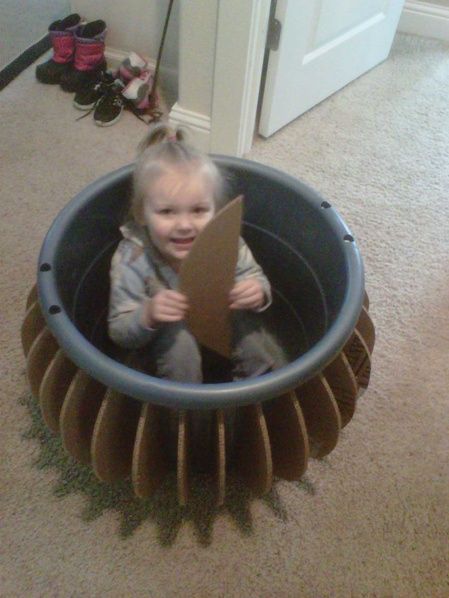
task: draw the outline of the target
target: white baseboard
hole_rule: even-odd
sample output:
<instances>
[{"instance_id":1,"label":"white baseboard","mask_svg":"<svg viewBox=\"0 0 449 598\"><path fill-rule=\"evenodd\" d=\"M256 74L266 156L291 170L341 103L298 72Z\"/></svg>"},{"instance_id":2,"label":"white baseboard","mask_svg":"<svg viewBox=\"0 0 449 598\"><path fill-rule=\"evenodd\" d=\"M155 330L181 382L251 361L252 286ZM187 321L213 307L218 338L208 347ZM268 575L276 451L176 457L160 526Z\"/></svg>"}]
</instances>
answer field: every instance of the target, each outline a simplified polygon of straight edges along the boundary
<instances>
[{"instance_id":1,"label":"white baseboard","mask_svg":"<svg viewBox=\"0 0 449 598\"><path fill-rule=\"evenodd\" d=\"M206 152L210 152L210 143L211 121L210 117L203 114L197 113L183 108L176 102L169 113L169 122L173 127L184 127L189 138L190 143L202 151Z\"/></svg>"},{"instance_id":2,"label":"white baseboard","mask_svg":"<svg viewBox=\"0 0 449 598\"><path fill-rule=\"evenodd\" d=\"M419 0L406 1L404 7L399 23L398 31L443 40L449 43L449 5L448 7Z\"/></svg>"}]
</instances>

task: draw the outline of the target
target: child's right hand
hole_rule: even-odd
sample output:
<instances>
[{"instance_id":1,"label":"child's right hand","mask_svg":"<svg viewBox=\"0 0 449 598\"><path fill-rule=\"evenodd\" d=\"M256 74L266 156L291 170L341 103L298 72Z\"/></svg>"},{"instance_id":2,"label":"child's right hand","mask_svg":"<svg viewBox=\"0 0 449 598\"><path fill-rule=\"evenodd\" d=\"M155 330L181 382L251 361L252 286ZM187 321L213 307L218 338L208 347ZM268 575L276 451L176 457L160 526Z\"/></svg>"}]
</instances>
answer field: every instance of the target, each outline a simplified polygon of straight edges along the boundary
<instances>
[{"instance_id":1,"label":"child's right hand","mask_svg":"<svg viewBox=\"0 0 449 598\"><path fill-rule=\"evenodd\" d=\"M160 323L174 322L183 320L188 308L188 302L186 296L176 291L165 289L160 291L150 299L146 300L143 313L144 325L150 328L154 328Z\"/></svg>"}]
</instances>

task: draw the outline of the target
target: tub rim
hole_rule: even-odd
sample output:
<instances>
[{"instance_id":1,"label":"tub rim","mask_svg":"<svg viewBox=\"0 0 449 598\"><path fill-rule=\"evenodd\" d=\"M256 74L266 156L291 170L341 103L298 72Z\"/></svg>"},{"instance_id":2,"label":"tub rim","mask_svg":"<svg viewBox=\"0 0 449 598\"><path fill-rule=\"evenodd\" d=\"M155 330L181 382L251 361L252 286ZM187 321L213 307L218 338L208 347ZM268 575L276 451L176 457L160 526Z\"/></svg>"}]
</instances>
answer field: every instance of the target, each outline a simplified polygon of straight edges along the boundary
<instances>
[{"instance_id":1,"label":"tub rim","mask_svg":"<svg viewBox=\"0 0 449 598\"><path fill-rule=\"evenodd\" d=\"M210 409L242 406L274 398L296 388L317 374L337 356L354 330L362 308L364 293L364 271L362 257L353 235L333 206L323 209L320 204L326 200L316 191L303 182L277 169L245 159L219 155L211 155L218 166L244 168L254 174L270 175L270 179L299 192L308 203L322 211L322 215L341 238L349 234L353 241L343 241L344 255L348 279L345 295L339 314L321 339L305 353L287 365L273 372L241 381L211 384L195 384L174 382L157 378L130 368L103 353L82 335L72 322L63 308L55 314L54 306L62 306L62 300L58 292L53 270L41 271L41 264L52 264L64 236L64 232L80 209L107 185L112 186L121 181L133 171L134 164L128 164L96 180L75 196L58 214L49 229L42 245L38 260L37 273L39 300L47 324L62 349L75 364L104 385L138 400L177 409Z\"/></svg>"}]
</instances>

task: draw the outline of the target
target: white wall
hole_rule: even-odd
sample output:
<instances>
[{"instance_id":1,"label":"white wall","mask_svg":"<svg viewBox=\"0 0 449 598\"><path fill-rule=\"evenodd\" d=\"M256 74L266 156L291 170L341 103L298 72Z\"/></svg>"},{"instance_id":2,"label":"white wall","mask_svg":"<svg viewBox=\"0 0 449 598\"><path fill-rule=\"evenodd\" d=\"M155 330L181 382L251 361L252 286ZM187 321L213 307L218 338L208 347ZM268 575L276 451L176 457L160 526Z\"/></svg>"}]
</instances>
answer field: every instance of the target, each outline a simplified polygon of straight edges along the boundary
<instances>
[{"instance_id":1,"label":"white wall","mask_svg":"<svg viewBox=\"0 0 449 598\"><path fill-rule=\"evenodd\" d=\"M189 110L210 116L213 90L213 81L215 54L218 0L195 0L193 1L181 2L180 55L180 69L179 94L181 103L187 104Z\"/></svg>"},{"instance_id":2,"label":"white wall","mask_svg":"<svg viewBox=\"0 0 449 598\"><path fill-rule=\"evenodd\" d=\"M432 4L436 4L442 6L448 7L449 9L449 0L423 0L424 2Z\"/></svg>"},{"instance_id":3,"label":"white wall","mask_svg":"<svg viewBox=\"0 0 449 598\"><path fill-rule=\"evenodd\" d=\"M170 121L175 127L180 125L189 129L191 134L190 141L203 150L209 151L209 143L214 86L215 57L217 33L218 0L189 0L180 2L180 19L179 42L180 53L179 66L179 90L178 99L170 113ZM229 85L232 85L232 68L228 79Z\"/></svg>"},{"instance_id":4,"label":"white wall","mask_svg":"<svg viewBox=\"0 0 449 598\"><path fill-rule=\"evenodd\" d=\"M134 51L156 61L159 46L168 5L168 0L71 0L71 10L78 13L89 21L98 19L102 19L106 22L108 29L106 40L107 49L113 52L119 52L128 53ZM179 16L179 2L175 1L172 11L162 59L162 76L167 75L171 80L171 86L177 77L178 67L178 38Z\"/></svg>"}]
</instances>

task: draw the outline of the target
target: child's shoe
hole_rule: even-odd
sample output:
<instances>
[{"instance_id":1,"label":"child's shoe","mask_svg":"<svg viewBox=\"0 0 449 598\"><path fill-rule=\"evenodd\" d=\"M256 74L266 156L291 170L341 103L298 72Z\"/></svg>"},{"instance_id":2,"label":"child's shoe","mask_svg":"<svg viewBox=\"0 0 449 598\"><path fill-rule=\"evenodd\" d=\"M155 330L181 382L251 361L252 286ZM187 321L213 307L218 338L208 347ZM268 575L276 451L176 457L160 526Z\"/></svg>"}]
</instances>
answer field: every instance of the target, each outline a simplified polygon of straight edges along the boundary
<instances>
[{"instance_id":1,"label":"child's shoe","mask_svg":"<svg viewBox=\"0 0 449 598\"><path fill-rule=\"evenodd\" d=\"M123 90L122 94L128 101L132 103L137 110L143 111L149 108L150 104L150 93L151 93L154 81L154 77L153 73L149 71L145 71L138 77L133 78L126 86Z\"/></svg>"},{"instance_id":2,"label":"child's shoe","mask_svg":"<svg viewBox=\"0 0 449 598\"><path fill-rule=\"evenodd\" d=\"M53 22L49 27L49 34L53 49L53 55L51 59L36 67L36 77L40 82L48 84L55 84L60 83L61 78L73 68L75 49L75 33L80 25L81 21L80 15L74 13L63 19Z\"/></svg>"},{"instance_id":3,"label":"child's shoe","mask_svg":"<svg viewBox=\"0 0 449 598\"><path fill-rule=\"evenodd\" d=\"M60 82L61 87L64 91L73 92L77 92L98 79L101 73L106 70L106 61L104 55L105 45L104 41L106 34L106 23L102 20L96 20L85 25L78 30L75 35L75 45L74 68L62 76Z\"/></svg>"},{"instance_id":4,"label":"child's shoe","mask_svg":"<svg viewBox=\"0 0 449 598\"><path fill-rule=\"evenodd\" d=\"M129 56L122 62L119 68L119 77L126 83L137 77L141 76L142 73L148 70L148 64L146 60L135 52L131 52Z\"/></svg>"},{"instance_id":5,"label":"child's shoe","mask_svg":"<svg viewBox=\"0 0 449 598\"><path fill-rule=\"evenodd\" d=\"M115 124L121 117L125 104L125 100L122 94L124 84L120 79L116 79L113 83L105 87L105 91L98 101L96 103L93 117L96 125L104 127Z\"/></svg>"},{"instance_id":6,"label":"child's shoe","mask_svg":"<svg viewBox=\"0 0 449 598\"><path fill-rule=\"evenodd\" d=\"M85 86L76 93L72 104L79 110L91 110L102 96L106 93L107 89L114 83L116 78L110 70L105 72L101 72L97 80L92 81L89 85Z\"/></svg>"}]
</instances>

